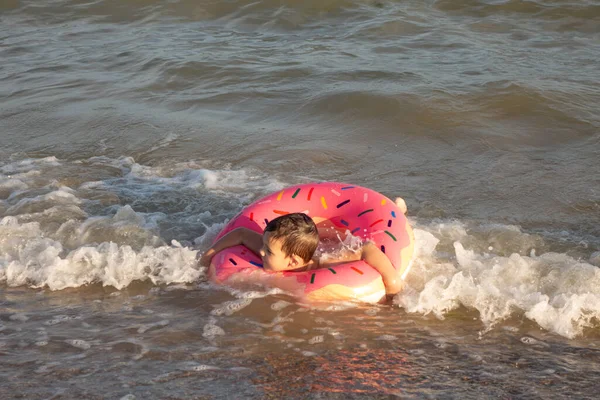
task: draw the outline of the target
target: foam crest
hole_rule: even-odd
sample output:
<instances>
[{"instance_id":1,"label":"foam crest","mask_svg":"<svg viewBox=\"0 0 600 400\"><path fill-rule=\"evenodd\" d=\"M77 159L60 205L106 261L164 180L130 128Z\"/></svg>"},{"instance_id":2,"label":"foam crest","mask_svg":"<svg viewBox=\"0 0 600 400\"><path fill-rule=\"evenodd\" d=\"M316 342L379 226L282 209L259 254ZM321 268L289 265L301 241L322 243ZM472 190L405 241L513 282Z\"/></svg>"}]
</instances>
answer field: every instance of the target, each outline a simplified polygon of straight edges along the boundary
<instances>
[{"instance_id":1,"label":"foam crest","mask_svg":"<svg viewBox=\"0 0 600 400\"><path fill-rule=\"evenodd\" d=\"M151 280L154 284L169 283L184 283L196 281L204 273L196 269L196 251L189 248L162 246L157 247L143 246L138 252L128 245L118 245L113 242L105 242L95 246L83 246L70 251L64 250L60 242L43 236L38 223L19 224L14 217L5 217L0 222L0 281L10 286L28 285L32 287L41 287L46 286L53 290L57 290L99 282L105 285L111 285L120 290L136 280Z\"/></svg>"},{"instance_id":2,"label":"foam crest","mask_svg":"<svg viewBox=\"0 0 600 400\"><path fill-rule=\"evenodd\" d=\"M323 335L317 335L319 336L315 336L309 339L308 342L310 344L315 344L322 343L326 340L325 339Z\"/></svg>"},{"instance_id":3,"label":"foam crest","mask_svg":"<svg viewBox=\"0 0 600 400\"><path fill-rule=\"evenodd\" d=\"M227 224L229 221L228 219L221 223L216 223L208 227L207 228L204 234L194 239L193 243L201 248L208 248L212 243L217 236L221 231Z\"/></svg>"},{"instance_id":4,"label":"foam crest","mask_svg":"<svg viewBox=\"0 0 600 400\"><path fill-rule=\"evenodd\" d=\"M70 189L62 186L60 189L41 195L33 197L20 199L16 204L9 206L5 213L10 215L14 215L36 213L42 212L53 207L59 207L78 206L82 201L76 197Z\"/></svg>"},{"instance_id":5,"label":"foam crest","mask_svg":"<svg viewBox=\"0 0 600 400\"><path fill-rule=\"evenodd\" d=\"M124 168L129 168L129 172L125 174L125 178L149 180L165 185L176 186L222 193L246 200L254 198L256 193L269 193L282 189L285 185L276 179L255 171L223 169L215 170L208 169L199 164L191 162L165 166L147 166L136 163L130 159L128 163L122 164Z\"/></svg>"},{"instance_id":6,"label":"foam crest","mask_svg":"<svg viewBox=\"0 0 600 400\"><path fill-rule=\"evenodd\" d=\"M83 350L87 350L91 348L91 344L88 342L84 340L80 339L71 339L64 341L67 343L72 346Z\"/></svg>"},{"instance_id":7,"label":"foam crest","mask_svg":"<svg viewBox=\"0 0 600 400\"><path fill-rule=\"evenodd\" d=\"M70 219L61 225L53 236L68 248L75 248L86 245L107 242L115 242L121 244L128 244L135 248L141 247L145 245L152 246L157 246L164 245L164 241L155 234L156 222L151 219L149 223L142 213L137 213L128 205L121 207L116 207L117 212L112 216L90 217L82 221Z\"/></svg>"},{"instance_id":8,"label":"foam crest","mask_svg":"<svg viewBox=\"0 0 600 400\"><path fill-rule=\"evenodd\" d=\"M23 181L19 179L10 178L4 177L0 177L0 199L5 199L9 197L13 192L21 191L27 189L29 186Z\"/></svg>"},{"instance_id":9,"label":"foam crest","mask_svg":"<svg viewBox=\"0 0 600 400\"><path fill-rule=\"evenodd\" d=\"M487 245L491 240L502 241L497 236L483 235L473 236L461 223L437 224L426 231L422 229L415 229L417 248L413 270L407 280L407 289L396 299L408 312L431 313L442 319L450 311L462 306L477 310L483 323L487 329L517 313L521 313L544 328L569 338L581 335L585 328L597 326L600 319L600 269L588 263L577 260L565 254L549 252L536 256L535 249L519 249L522 253L502 255L468 249L463 243L470 243L470 247L493 249ZM541 240L523 232L524 241L531 239L530 243L537 243ZM511 226L513 233L508 240L513 241L520 231ZM453 253L444 251L450 240L455 240L452 244ZM505 243L499 243L503 254L507 248ZM497 231L497 227L489 227L493 231Z\"/></svg>"},{"instance_id":10,"label":"foam crest","mask_svg":"<svg viewBox=\"0 0 600 400\"><path fill-rule=\"evenodd\" d=\"M17 161L4 165L0 167L0 172L7 175L17 175L39 170L41 168L56 167L61 165L57 158L53 156L48 157L35 159L30 158Z\"/></svg>"},{"instance_id":11,"label":"foam crest","mask_svg":"<svg viewBox=\"0 0 600 400\"><path fill-rule=\"evenodd\" d=\"M102 156L70 162L52 157L20 160L0 165L0 274L0 282L13 286L48 287L55 290L98 282L121 289L136 280L150 280L157 285L194 282L204 273L196 269L195 251L190 248L193 243L200 248L207 247L231 216L255 197L285 186L271 177L254 171L223 169L211 170L206 163L186 162L149 166L140 164L130 157L111 158ZM165 139L165 145L178 138L170 136ZM80 177L72 172L82 170Z\"/></svg>"}]
</instances>

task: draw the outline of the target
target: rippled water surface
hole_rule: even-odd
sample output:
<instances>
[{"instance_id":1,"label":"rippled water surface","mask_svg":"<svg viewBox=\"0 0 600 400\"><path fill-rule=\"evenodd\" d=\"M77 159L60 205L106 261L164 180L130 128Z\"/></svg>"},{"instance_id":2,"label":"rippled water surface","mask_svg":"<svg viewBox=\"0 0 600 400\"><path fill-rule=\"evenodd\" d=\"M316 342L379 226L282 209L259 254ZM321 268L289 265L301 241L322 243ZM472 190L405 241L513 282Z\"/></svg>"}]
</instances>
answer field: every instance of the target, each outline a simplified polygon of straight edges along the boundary
<instances>
[{"instance_id":1,"label":"rippled water surface","mask_svg":"<svg viewBox=\"0 0 600 400\"><path fill-rule=\"evenodd\" d=\"M600 2L593 0L292 1L6 0L0 2L0 351L0 398L439 398L595 398L600 376L600 129ZM406 199L416 236L416 255L406 288L390 305L334 304L306 307L278 289L259 287L227 288L210 283L194 261L229 219L255 199L292 184L329 180L350 182Z\"/></svg>"}]
</instances>

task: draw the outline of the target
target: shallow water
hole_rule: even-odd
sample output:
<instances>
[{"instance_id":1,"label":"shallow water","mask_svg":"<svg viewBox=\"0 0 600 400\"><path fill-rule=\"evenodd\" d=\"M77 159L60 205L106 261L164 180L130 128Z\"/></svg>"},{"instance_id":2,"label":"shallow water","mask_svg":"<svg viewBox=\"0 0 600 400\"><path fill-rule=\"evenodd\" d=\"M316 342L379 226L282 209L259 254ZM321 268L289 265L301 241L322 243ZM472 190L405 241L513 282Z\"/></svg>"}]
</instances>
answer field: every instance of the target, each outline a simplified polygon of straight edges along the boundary
<instances>
[{"instance_id":1,"label":"shallow water","mask_svg":"<svg viewBox=\"0 0 600 400\"><path fill-rule=\"evenodd\" d=\"M57 0L45 2L11 0L0 3L0 369L2 398L370 398L594 397L599 375L600 290L600 90L597 67L600 63L600 3L596 1L362 1L258 2ZM282 291L257 287L233 289L212 285L195 265L196 250L203 251L231 216L255 199L294 183L328 180L351 182L406 199L418 243L415 264L393 306L343 304L306 308Z\"/></svg>"}]
</instances>

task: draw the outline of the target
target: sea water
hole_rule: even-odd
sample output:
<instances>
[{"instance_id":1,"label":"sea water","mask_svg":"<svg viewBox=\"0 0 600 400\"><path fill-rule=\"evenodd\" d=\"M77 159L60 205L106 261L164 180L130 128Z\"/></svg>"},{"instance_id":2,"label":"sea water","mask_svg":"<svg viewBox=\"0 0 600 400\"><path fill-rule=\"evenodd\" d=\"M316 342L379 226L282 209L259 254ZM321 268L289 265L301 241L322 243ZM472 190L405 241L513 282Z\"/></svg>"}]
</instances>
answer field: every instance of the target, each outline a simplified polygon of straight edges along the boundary
<instances>
[{"instance_id":1,"label":"sea water","mask_svg":"<svg viewBox=\"0 0 600 400\"><path fill-rule=\"evenodd\" d=\"M7 1L0 3L0 349L0 398L481 398L594 398L600 376L600 190L600 88L597 70L600 60L600 4L596 1L329 1L321 2L91 1L60 0L51 2ZM284 291L266 286L227 287L213 284L195 261L233 216L254 200L292 184L331 180L360 184L406 201L416 240L415 258L404 289L388 306L346 302L308 307Z\"/></svg>"}]
</instances>

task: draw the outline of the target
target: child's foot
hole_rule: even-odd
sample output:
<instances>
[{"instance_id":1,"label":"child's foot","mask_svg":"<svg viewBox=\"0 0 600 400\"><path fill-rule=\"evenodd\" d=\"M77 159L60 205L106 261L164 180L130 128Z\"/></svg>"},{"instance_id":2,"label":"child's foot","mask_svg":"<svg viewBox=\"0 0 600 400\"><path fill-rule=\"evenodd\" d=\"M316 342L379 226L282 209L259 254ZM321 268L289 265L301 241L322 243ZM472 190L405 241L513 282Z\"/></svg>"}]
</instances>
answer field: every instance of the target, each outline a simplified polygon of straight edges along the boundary
<instances>
[{"instance_id":1,"label":"child's foot","mask_svg":"<svg viewBox=\"0 0 600 400\"><path fill-rule=\"evenodd\" d=\"M398 196L395 200L395 203L398 208L405 214L407 213L407 207L405 202L403 198L399 197Z\"/></svg>"}]
</instances>

